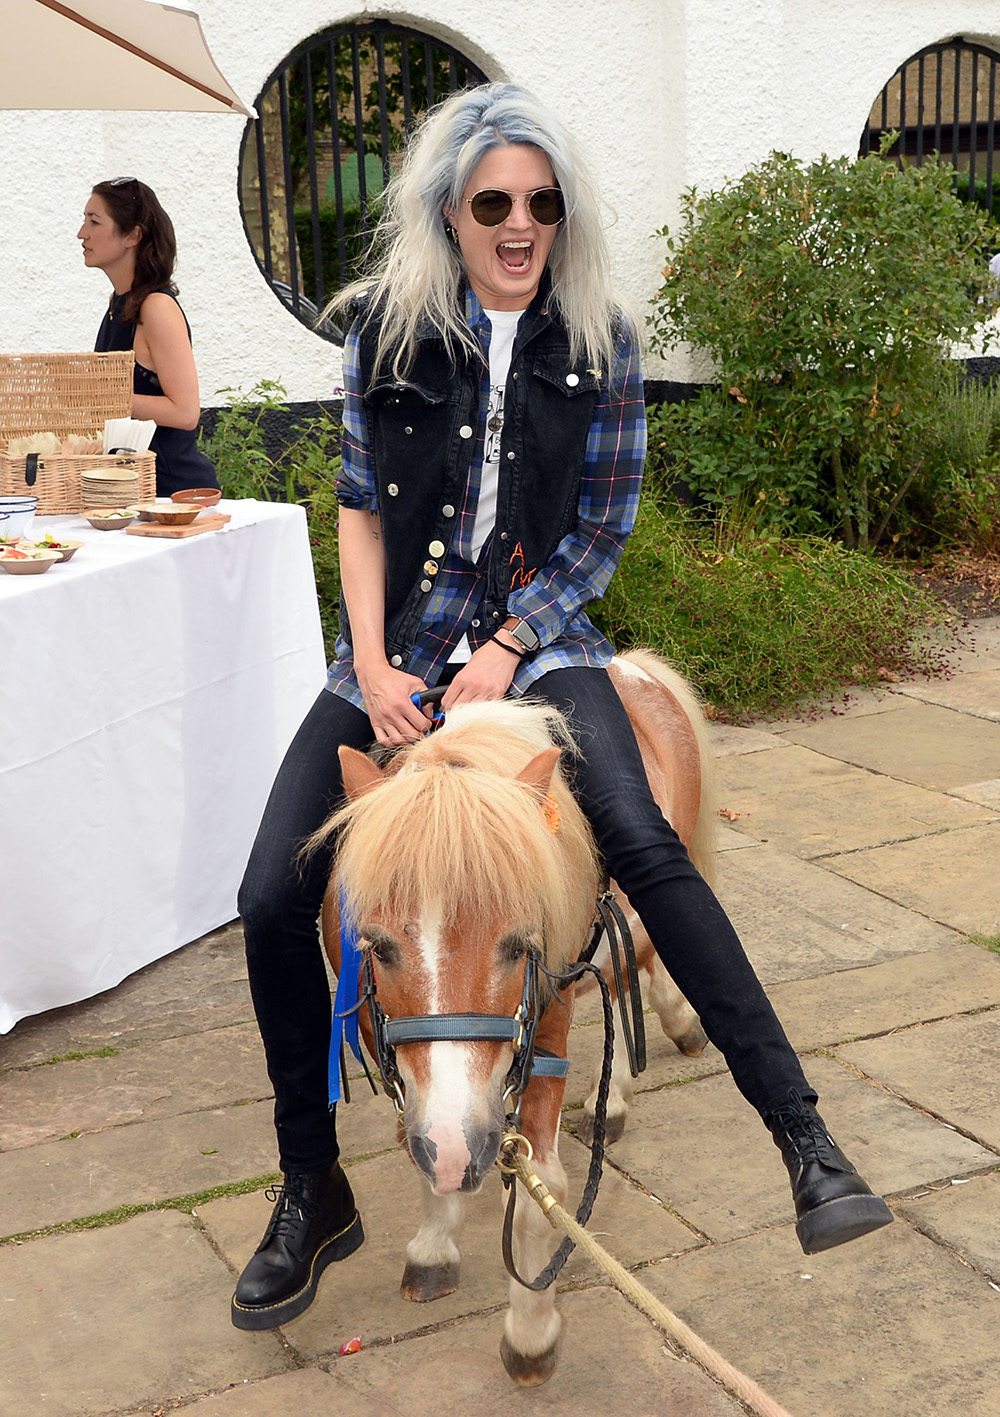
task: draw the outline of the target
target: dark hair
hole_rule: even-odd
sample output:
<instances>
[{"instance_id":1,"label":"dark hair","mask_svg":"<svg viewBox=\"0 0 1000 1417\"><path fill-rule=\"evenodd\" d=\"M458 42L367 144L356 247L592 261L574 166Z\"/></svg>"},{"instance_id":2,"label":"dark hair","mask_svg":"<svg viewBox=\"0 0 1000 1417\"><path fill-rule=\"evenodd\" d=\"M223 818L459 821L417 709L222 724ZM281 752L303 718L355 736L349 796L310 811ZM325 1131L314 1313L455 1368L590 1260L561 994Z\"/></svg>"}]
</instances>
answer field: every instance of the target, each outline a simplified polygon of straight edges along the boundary
<instances>
[{"instance_id":1,"label":"dark hair","mask_svg":"<svg viewBox=\"0 0 1000 1417\"><path fill-rule=\"evenodd\" d=\"M135 275L122 312L122 320L136 324L142 303L149 294L167 287L173 294L177 293L172 277L176 256L176 240L173 224L151 188L136 178L120 178L98 183L92 188L92 195L100 197L107 207L113 221L123 234L128 234L138 225L141 229L141 237L135 252Z\"/></svg>"}]
</instances>

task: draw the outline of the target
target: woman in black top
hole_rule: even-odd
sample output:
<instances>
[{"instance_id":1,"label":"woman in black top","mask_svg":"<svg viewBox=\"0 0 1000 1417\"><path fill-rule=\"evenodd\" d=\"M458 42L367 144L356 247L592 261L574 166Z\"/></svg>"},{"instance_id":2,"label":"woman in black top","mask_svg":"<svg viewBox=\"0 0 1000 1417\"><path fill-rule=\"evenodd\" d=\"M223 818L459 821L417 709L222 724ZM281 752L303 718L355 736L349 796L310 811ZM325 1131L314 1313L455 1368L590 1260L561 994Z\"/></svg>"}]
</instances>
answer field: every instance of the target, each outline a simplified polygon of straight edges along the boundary
<instances>
[{"instance_id":1,"label":"woman in black top","mask_svg":"<svg viewBox=\"0 0 1000 1417\"><path fill-rule=\"evenodd\" d=\"M190 488L219 486L213 466L197 446L196 433L200 417L199 389L188 323L179 304L172 276L177 249L173 225L150 187L134 178L120 178L97 184L92 191L78 236L83 246L85 265L103 270L115 288L94 345L98 352L135 349L132 416L158 424L150 446L156 457L156 488L159 496Z\"/></svg>"}]
</instances>

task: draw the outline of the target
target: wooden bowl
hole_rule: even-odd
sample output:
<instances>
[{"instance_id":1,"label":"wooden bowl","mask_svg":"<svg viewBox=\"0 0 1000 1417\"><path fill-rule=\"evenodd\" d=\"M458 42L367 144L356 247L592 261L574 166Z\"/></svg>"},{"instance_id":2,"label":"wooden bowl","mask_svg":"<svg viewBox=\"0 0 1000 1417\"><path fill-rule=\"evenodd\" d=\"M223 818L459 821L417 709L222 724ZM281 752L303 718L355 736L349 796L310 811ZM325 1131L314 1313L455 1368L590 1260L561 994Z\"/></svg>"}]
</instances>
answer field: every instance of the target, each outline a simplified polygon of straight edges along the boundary
<instances>
[{"instance_id":1,"label":"wooden bowl","mask_svg":"<svg viewBox=\"0 0 1000 1417\"><path fill-rule=\"evenodd\" d=\"M196 505L202 508L215 506L221 500L221 490L217 488L197 488L179 491L170 495L172 501L189 505Z\"/></svg>"},{"instance_id":2,"label":"wooden bowl","mask_svg":"<svg viewBox=\"0 0 1000 1417\"><path fill-rule=\"evenodd\" d=\"M69 561L76 552L84 543L80 541L70 540L60 541L56 545L45 541L35 543L38 548L44 550L50 549L56 552L60 561L65 562Z\"/></svg>"},{"instance_id":3,"label":"wooden bowl","mask_svg":"<svg viewBox=\"0 0 1000 1417\"><path fill-rule=\"evenodd\" d=\"M169 526L183 526L192 523L202 510L201 506L184 503L175 503L171 506L160 504L146 504L140 508L140 512L147 514L149 519L154 522Z\"/></svg>"},{"instance_id":4,"label":"wooden bowl","mask_svg":"<svg viewBox=\"0 0 1000 1417\"><path fill-rule=\"evenodd\" d=\"M53 551L40 556L34 556L24 559L20 559L7 552L0 555L0 567L9 574L22 575L37 575L45 572L60 559L57 552Z\"/></svg>"},{"instance_id":5,"label":"wooden bowl","mask_svg":"<svg viewBox=\"0 0 1000 1417\"><path fill-rule=\"evenodd\" d=\"M87 509L82 512L83 517L96 529L104 531L120 529L125 527L135 520L136 512L132 509L123 512L119 511L114 515L108 515L108 511L100 509ZM115 509L107 509L111 512Z\"/></svg>"}]
</instances>

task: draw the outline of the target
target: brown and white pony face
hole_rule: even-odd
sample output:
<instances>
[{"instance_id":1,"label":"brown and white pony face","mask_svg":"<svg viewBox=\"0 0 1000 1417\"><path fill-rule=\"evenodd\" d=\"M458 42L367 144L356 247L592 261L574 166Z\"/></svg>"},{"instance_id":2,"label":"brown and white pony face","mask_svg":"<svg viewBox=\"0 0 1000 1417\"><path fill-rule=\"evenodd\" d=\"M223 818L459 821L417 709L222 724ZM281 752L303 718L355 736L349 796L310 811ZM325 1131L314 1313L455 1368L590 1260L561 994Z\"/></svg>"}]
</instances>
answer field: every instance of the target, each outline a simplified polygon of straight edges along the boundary
<instances>
[{"instance_id":1,"label":"brown and white pony face","mask_svg":"<svg viewBox=\"0 0 1000 1417\"><path fill-rule=\"evenodd\" d=\"M384 912L360 922L360 935L372 954L378 1001L389 1018L474 1013L513 1018L522 1001L526 951L538 932L533 925L461 911L446 919L439 904L430 904L409 919L393 917ZM397 1044L396 1059L402 1080L405 1103L402 1119L403 1139L412 1158L436 1194L477 1191L498 1155L505 1113L505 1086L513 1055L512 1043L504 1041L442 1041ZM367 1016L362 1016L362 1029L371 1028Z\"/></svg>"},{"instance_id":2,"label":"brown and white pony face","mask_svg":"<svg viewBox=\"0 0 1000 1417\"><path fill-rule=\"evenodd\" d=\"M340 832L336 869L372 961L378 1001L389 1020L467 1012L513 1019L523 998L526 953L533 943L556 971L581 947L592 913L597 881L591 833L556 768L560 753L547 733L547 719L501 705L482 705L451 713L445 728L409 748L386 770L350 748L340 750L348 803L324 829ZM505 1111L505 1087L515 1048L509 1041L399 1043L395 1052L405 1094L403 1121L407 1148L437 1195L477 1190L499 1151ZM528 737L501 731L510 716L519 726L532 725ZM373 1051L367 1009L359 1017L369 1051Z\"/></svg>"}]
</instances>

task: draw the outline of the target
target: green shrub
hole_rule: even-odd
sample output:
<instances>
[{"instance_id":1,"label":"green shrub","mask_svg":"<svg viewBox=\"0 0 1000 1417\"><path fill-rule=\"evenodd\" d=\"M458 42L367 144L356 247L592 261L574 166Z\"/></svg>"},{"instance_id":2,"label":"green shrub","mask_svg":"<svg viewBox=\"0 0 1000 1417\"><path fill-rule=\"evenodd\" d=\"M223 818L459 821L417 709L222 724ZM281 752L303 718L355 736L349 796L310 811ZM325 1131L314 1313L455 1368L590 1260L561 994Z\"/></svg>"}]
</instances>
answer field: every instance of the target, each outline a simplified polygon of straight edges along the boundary
<instances>
[{"instance_id":1,"label":"green shrub","mask_svg":"<svg viewBox=\"0 0 1000 1417\"><path fill-rule=\"evenodd\" d=\"M913 508L914 516L929 534L927 539L937 543L946 539L979 555L1000 555L1000 387L966 378L958 367L946 369L938 395L938 417L925 442L923 454L927 474Z\"/></svg>"},{"instance_id":2,"label":"green shrub","mask_svg":"<svg viewBox=\"0 0 1000 1417\"><path fill-rule=\"evenodd\" d=\"M323 296L319 298L312 221L312 207L296 207L295 212L297 247L301 261L303 289L312 299L325 301L361 272L369 241L362 227L360 202L346 204L343 211L346 264L341 268L337 209L335 204L325 203L318 208L323 284ZM369 199L367 233L371 232L380 216L382 204L380 194Z\"/></svg>"},{"instance_id":3,"label":"green shrub","mask_svg":"<svg viewBox=\"0 0 1000 1417\"><path fill-rule=\"evenodd\" d=\"M650 494L643 499L636 528L608 593L593 609L593 617L620 648L643 644L660 651L696 684L719 715L734 719L775 713L834 696L851 684L871 684L943 668L942 641L930 626L940 618L934 603L897 567L824 538L760 536L738 512L712 519Z\"/></svg>"},{"instance_id":4,"label":"green shrub","mask_svg":"<svg viewBox=\"0 0 1000 1417\"><path fill-rule=\"evenodd\" d=\"M340 590L335 483L340 467L341 425L339 419L324 410L293 423L278 452L269 453L264 430L265 414L288 412L285 387L275 381L261 380L248 393L237 387L216 391L230 402L218 412L213 433L199 436L200 447L213 460L224 497L295 502L306 508L325 644L331 657L336 637Z\"/></svg>"},{"instance_id":5,"label":"green shrub","mask_svg":"<svg viewBox=\"0 0 1000 1417\"><path fill-rule=\"evenodd\" d=\"M653 347L661 351L687 341L711 354L720 384L662 415L678 474L704 499L720 506L742 498L760 526L781 526L799 532L838 530L847 546L873 547L892 529L906 531L911 503L924 477L923 446L934 427L946 343L966 338L995 306L985 261L986 222L981 210L952 196L952 167L936 162L900 170L877 155L854 161L824 157L808 165L776 152L736 181L711 194L686 193L680 234L667 240L671 256L650 319Z\"/></svg>"}]
</instances>

